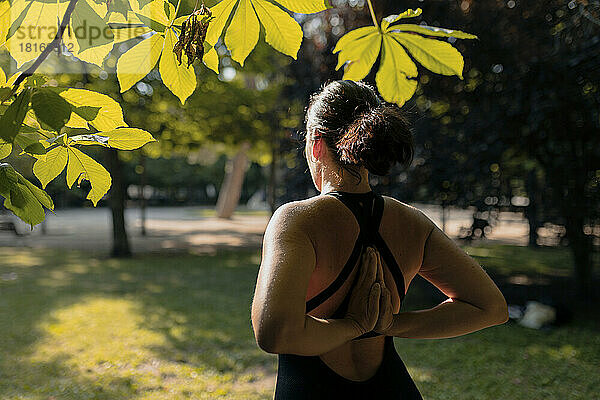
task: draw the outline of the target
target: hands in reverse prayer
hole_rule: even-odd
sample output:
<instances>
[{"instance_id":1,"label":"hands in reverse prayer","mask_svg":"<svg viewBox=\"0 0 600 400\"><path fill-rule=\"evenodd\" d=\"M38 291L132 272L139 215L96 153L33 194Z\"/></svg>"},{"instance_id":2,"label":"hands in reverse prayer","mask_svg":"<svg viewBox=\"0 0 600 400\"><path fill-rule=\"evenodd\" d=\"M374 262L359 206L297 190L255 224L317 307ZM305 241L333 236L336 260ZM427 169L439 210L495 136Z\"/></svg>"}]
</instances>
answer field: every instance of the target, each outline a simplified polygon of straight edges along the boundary
<instances>
[{"instance_id":1,"label":"hands in reverse prayer","mask_svg":"<svg viewBox=\"0 0 600 400\"><path fill-rule=\"evenodd\" d=\"M361 335L365 333L373 330L378 333L385 335L392 325L393 319L393 314L390 291L385 285L383 277L383 266L379 252L372 247L368 247L363 253L361 259L361 263L358 277L350 298L347 312L345 318L353 321Z\"/></svg>"}]
</instances>

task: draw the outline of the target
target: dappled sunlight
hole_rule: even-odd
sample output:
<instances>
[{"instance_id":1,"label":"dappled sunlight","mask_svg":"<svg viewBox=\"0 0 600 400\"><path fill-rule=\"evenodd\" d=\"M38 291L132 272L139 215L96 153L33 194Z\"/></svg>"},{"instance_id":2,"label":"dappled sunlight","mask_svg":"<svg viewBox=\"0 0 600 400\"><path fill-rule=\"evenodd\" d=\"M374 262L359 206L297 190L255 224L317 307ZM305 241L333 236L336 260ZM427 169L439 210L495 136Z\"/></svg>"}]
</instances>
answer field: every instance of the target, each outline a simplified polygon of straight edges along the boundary
<instances>
[{"instance_id":1,"label":"dappled sunlight","mask_svg":"<svg viewBox=\"0 0 600 400\"><path fill-rule=\"evenodd\" d=\"M255 343L250 318L250 306L260 258L260 251L219 252L215 255L168 254L139 257L123 260L90 258L82 253L21 249L8 252L30 267L17 269L0 258L0 275L17 271L18 279L1 283L0 320L10 322L0 325L0 392L11 398L46 398L145 399L271 399L275 382L276 357L263 352ZM394 339L397 350L427 400L480 399L482 393L494 393L494 399L563 399L579 392L583 398L595 391L600 382L595 372L600 362L600 338L597 334L597 324L585 320L548 331L531 330L509 323L457 338L440 340ZM497 261L510 266L537 253L489 246L487 256L508 257ZM406 298L406 309L423 307L422 301L429 301L427 288L414 283ZM559 253L553 253L558 262L564 256Z\"/></svg>"},{"instance_id":2,"label":"dappled sunlight","mask_svg":"<svg viewBox=\"0 0 600 400\"><path fill-rule=\"evenodd\" d=\"M580 353L573 345L567 344L562 345L557 347L553 347L545 345L538 344L534 344L527 347L526 352L527 356L535 356L548 357L554 360L559 361L575 361Z\"/></svg>"},{"instance_id":3,"label":"dappled sunlight","mask_svg":"<svg viewBox=\"0 0 600 400\"><path fill-rule=\"evenodd\" d=\"M13 248L0 248L0 259L4 265L17 268L38 266L45 263L44 255L50 251L43 251L39 250L34 252L32 251L23 251L23 249Z\"/></svg>"}]
</instances>

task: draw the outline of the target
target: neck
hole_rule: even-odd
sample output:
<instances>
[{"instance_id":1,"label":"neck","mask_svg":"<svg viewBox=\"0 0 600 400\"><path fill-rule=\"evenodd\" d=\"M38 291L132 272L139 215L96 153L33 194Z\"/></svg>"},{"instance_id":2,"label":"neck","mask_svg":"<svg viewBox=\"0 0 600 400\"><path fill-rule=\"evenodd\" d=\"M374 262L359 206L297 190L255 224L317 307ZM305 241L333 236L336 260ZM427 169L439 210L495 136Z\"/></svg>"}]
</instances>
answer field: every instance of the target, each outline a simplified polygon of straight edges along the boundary
<instances>
[{"instance_id":1,"label":"neck","mask_svg":"<svg viewBox=\"0 0 600 400\"><path fill-rule=\"evenodd\" d=\"M364 193L372 190L369 184L368 177L368 171L364 168L359 169L360 179L360 184L359 179L349 173L349 172L341 168L340 172L328 170L324 171L321 178L321 193L326 193L332 191L340 191L352 193Z\"/></svg>"}]
</instances>

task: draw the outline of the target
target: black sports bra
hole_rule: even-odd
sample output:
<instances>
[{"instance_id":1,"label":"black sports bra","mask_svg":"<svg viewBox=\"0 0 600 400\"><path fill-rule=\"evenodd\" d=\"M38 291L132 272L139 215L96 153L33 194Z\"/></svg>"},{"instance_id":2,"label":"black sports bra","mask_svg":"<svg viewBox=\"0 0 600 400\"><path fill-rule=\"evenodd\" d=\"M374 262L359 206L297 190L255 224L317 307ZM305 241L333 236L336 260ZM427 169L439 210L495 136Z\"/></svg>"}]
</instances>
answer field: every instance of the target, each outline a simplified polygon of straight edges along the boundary
<instances>
[{"instance_id":1,"label":"black sports bra","mask_svg":"<svg viewBox=\"0 0 600 400\"><path fill-rule=\"evenodd\" d=\"M334 281L326 288L306 302L306 313L310 312L330 298L345 282L351 274L361 254L369 246L373 246L378 250L383 260L392 274L397 288L401 303L405 295L405 285L403 275L391 251L379 233L379 229L384 207L384 200L382 196L371 191L363 193L354 193L338 191L333 191L323 194L334 196L344 204L354 215L359 225L359 233L350 256L345 265ZM356 274L348 293L340 305L330 318L343 318L346 312L351 293L356 282ZM380 335L372 330L355 339L361 339Z\"/></svg>"}]
</instances>

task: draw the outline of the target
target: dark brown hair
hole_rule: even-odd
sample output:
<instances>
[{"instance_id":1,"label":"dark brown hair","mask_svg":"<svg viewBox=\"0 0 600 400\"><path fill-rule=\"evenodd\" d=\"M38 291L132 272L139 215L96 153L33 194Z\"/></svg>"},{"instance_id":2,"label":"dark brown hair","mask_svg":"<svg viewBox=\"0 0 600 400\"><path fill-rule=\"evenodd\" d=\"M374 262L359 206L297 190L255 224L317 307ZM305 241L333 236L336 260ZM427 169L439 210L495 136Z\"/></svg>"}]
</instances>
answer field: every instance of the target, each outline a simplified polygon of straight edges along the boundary
<instances>
[{"instance_id":1,"label":"dark brown hair","mask_svg":"<svg viewBox=\"0 0 600 400\"><path fill-rule=\"evenodd\" d=\"M406 168L411 164L414 153L414 143L412 133L398 105L386 103L380 99L373 88L364 82L345 81L333 81L311 96L306 116L306 129L317 137L322 137L339 165L352 172L351 167L363 166L370 172L376 175L386 175L394 164L398 162Z\"/></svg>"}]
</instances>

